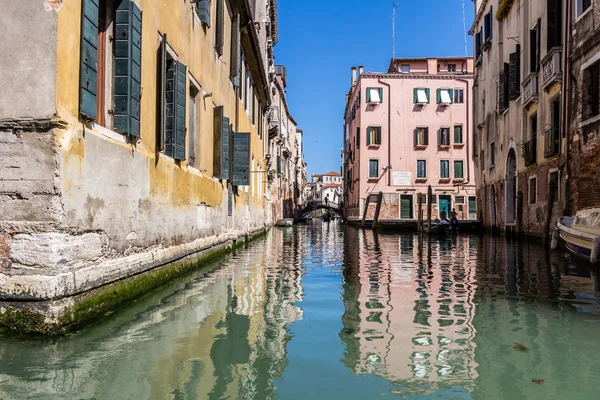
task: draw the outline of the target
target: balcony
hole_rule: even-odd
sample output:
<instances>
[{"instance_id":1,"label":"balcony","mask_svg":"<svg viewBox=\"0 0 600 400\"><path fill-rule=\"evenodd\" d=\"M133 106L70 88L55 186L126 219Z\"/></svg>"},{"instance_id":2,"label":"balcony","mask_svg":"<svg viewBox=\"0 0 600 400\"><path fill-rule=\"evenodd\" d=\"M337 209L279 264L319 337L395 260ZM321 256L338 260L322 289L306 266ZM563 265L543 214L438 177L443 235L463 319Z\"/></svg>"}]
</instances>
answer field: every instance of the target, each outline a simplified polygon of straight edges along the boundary
<instances>
[{"instance_id":1,"label":"balcony","mask_svg":"<svg viewBox=\"0 0 600 400\"><path fill-rule=\"evenodd\" d=\"M559 154L560 142L560 134L558 126L553 126L545 130L544 135L544 157L549 158Z\"/></svg>"},{"instance_id":2,"label":"balcony","mask_svg":"<svg viewBox=\"0 0 600 400\"><path fill-rule=\"evenodd\" d=\"M533 102L538 100L538 73L531 73L525 80L522 85L523 89L523 105L526 107Z\"/></svg>"},{"instance_id":3,"label":"balcony","mask_svg":"<svg viewBox=\"0 0 600 400\"><path fill-rule=\"evenodd\" d=\"M562 47L553 47L544 58L541 63L542 65L542 90L548 91L551 86L555 83L560 82L562 77L561 63Z\"/></svg>"},{"instance_id":4,"label":"balcony","mask_svg":"<svg viewBox=\"0 0 600 400\"><path fill-rule=\"evenodd\" d=\"M535 134L529 141L525 142L523 147L524 149L523 156L525 160L525 165L530 166L536 164L537 160L537 137Z\"/></svg>"}]
</instances>

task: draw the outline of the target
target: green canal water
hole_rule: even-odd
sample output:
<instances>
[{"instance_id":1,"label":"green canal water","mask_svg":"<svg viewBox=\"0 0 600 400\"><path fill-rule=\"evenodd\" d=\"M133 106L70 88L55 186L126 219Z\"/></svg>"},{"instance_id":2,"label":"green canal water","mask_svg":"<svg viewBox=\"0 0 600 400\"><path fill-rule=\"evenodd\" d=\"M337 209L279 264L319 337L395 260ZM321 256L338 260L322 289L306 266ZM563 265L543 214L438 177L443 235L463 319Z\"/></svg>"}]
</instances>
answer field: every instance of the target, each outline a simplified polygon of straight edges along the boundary
<instances>
[{"instance_id":1,"label":"green canal water","mask_svg":"<svg viewBox=\"0 0 600 400\"><path fill-rule=\"evenodd\" d=\"M537 245L508 243L502 238L471 236L442 237L421 241L414 235L385 235L348 228L339 223L315 223L303 226L277 229L232 256L150 294L79 333L54 341L0 338L0 399L372 399L383 397L415 399L599 399L596 383L600 372L600 299L598 275L587 266L574 266L566 253L547 253Z\"/></svg>"}]
</instances>

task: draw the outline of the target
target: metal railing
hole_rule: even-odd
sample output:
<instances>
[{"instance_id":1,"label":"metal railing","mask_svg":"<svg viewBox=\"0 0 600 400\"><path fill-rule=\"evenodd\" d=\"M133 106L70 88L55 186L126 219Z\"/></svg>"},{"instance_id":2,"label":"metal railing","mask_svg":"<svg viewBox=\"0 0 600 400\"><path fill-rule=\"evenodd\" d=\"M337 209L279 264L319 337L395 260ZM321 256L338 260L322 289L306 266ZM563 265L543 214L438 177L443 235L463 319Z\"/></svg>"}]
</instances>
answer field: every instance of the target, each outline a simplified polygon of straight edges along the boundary
<instances>
[{"instance_id":1,"label":"metal railing","mask_svg":"<svg viewBox=\"0 0 600 400\"><path fill-rule=\"evenodd\" d=\"M537 161L537 135L533 135L531 139L524 143L524 153L525 165L528 166L535 164Z\"/></svg>"},{"instance_id":2,"label":"metal railing","mask_svg":"<svg viewBox=\"0 0 600 400\"><path fill-rule=\"evenodd\" d=\"M560 139L560 134L558 126L553 126L545 130L544 135L544 157L547 158L557 155L559 153Z\"/></svg>"}]
</instances>

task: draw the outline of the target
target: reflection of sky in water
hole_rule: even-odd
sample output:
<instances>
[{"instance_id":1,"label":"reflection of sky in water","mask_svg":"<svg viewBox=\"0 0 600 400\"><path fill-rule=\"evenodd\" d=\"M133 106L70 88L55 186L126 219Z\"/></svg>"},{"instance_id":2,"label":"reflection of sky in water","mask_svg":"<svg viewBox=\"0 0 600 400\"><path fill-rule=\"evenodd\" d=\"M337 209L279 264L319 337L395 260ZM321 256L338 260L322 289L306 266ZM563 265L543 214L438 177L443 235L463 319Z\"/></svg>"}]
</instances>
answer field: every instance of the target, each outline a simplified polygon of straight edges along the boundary
<instances>
[{"instance_id":1,"label":"reflection of sky in water","mask_svg":"<svg viewBox=\"0 0 600 400\"><path fill-rule=\"evenodd\" d=\"M217 269L192 274L145 297L78 334L53 342L0 339L0 399L94 398L99 399L218 399L222 398L261 399L370 399L384 395L410 399L508 399L596 398L595 380L600 362L600 325L597 274L573 267L562 253L549 256L536 245L508 244L502 239L467 236L420 241L414 235L386 235L346 228L338 223L316 223L291 229L274 229L268 236L219 264ZM515 342L527 347L526 352L515 351ZM531 379L544 379L544 385L534 385Z\"/></svg>"}]
</instances>

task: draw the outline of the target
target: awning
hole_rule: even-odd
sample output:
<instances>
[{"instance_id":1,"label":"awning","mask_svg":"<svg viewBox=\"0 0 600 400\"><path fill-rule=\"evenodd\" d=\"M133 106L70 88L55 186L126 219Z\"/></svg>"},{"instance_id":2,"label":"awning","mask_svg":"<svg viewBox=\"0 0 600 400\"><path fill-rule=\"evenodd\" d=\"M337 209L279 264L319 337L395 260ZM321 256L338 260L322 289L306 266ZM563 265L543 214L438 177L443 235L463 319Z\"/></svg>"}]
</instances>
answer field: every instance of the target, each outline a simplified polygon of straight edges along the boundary
<instances>
[{"instance_id":1,"label":"awning","mask_svg":"<svg viewBox=\"0 0 600 400\"><path fill-rule=\"evenodd\" d=\"M451 104L452 102L448 91L446 90L441 90L440 95L442 104Z\"/></svg>"},{"instance_id":2,"label":"awning","mask_svg":"<svg viewBox=\"0 0 600 400\"><path fill-rule=\"evenodd\" d=\"M418 89L417 93L417 97L418 103L428 103L427 95L425 90L423 89Z\"/></svg>"},{"instance_id":3,"label":"awning","mask_svg":"<svg viewBox=\"0 0 600 400\"><path fill-rule=\"evenodd\" d=\"M374 88L370 89L370 101L373 102L377 103L381 103L381 99L379 95L379 91L377 88Z\"/></svg>"}]
</instances>

